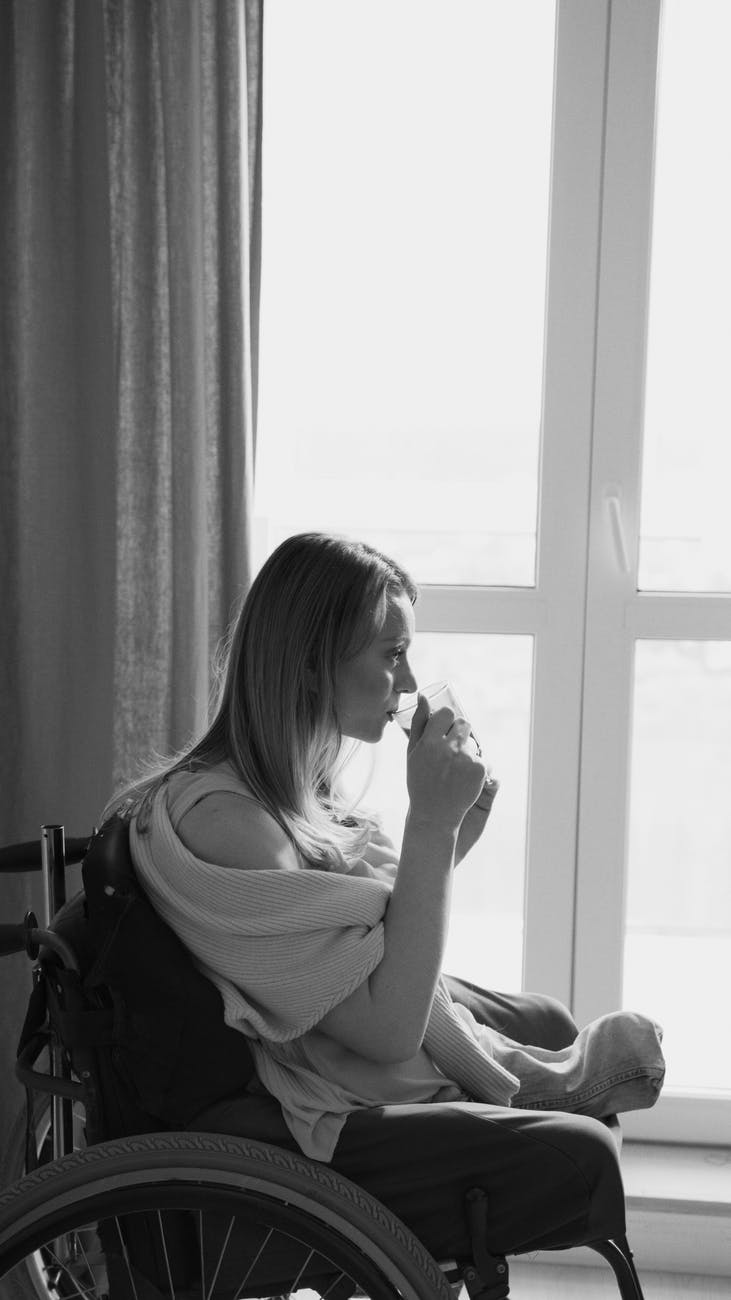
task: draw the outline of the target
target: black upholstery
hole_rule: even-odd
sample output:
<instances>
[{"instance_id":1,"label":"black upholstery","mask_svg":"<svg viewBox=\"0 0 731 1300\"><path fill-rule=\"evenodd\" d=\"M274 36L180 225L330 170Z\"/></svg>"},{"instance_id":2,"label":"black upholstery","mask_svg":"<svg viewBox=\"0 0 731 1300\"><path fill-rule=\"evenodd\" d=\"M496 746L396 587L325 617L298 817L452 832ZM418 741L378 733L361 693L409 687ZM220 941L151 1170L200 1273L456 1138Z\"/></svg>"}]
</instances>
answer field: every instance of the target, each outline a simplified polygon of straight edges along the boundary
<instances>
[{"instance_id":1,"label":"black upholstery","mask_svg":"<svg viewBox=\"0 0 731 1300\"><path fill-rule=\"evenodd\" d=\"M85 891L60 909L52 928L69 943L79 961L80 973L56 969L52 980L38 981L21 1038L20 1051L49 1015L54 1034L67 1047L76 1075L88 1077L95 1085L87 1107L87 1143L123 1135L188 1127L198 1113L224 1098L245 1089L255 1073L247 1038L224 1024L222 1003L218 991L196 968L188 952L153 908L138 885L130 853L128 823L113 817L94 837L82 870Z\"/></svg>"},{"instance_id":2,"label":"black upholstery","mask_svg":"<svg viewBox=\"0 0 731 1300\"><path fill-rule=\"evenodd\" d=\"M254 1073L253 1059L245 1037L224 1024L222 1003L218 991L196 968L187 950L151 906L137 883L130 853L128 823L115 817L99 831L82 865L90 939L97 956L83 981L90 996L110 1000L115 1020L111 1064L117 1077L150 1120L150 1128L188 1126L198 1112L223 1097L245 1089Z\"/></svg>"}]
</instances>

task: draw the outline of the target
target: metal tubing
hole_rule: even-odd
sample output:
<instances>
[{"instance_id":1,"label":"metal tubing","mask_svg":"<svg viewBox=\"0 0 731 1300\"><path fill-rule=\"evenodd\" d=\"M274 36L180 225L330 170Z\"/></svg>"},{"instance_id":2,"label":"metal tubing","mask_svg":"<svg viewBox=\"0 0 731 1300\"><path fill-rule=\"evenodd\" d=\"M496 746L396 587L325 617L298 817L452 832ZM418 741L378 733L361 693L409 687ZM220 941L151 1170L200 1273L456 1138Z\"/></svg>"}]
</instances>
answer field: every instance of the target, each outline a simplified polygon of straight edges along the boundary
<instances>
[{"instance_id":1,"label":"metal tubing","mask_svg":"<svg viewBox=\"0 0 731 1300\"><path fill-rule=\"evenodd\" d=\"M41 841L44 890L45 928L50 929L56 914L66 901L64 826L56 824L42 825ZM51 1102L53 1159L58 1158L73 1151L73 1110L71 1101L59 1095L52 1095ZM70 1080L70 1071L62 1048L52 1044L50 1050L51 1073L56 1077L66 1081Z\"/></svg>"},{"instance_id":2,"label":"metal tubing","mask_svg":"<svg viewBox=\"0 0 731 1300\"><path fill-rule=\"evenodd\" d=\"M622 1300L643 1300L643 1294L639 1278L632 1262L632 1254L625 1238L618 1238L586 1243L592 1249L600 1254L610 1265L614 1272Z\"/></svg>"},{"instance_id":3,"label":"metal tubing","mask_svg":"<svg viewBox=\"0 0 731 1300\"><path fill-rule=\"evenodd\" d=\"M62 825L50 824L42 826L41 842L42 854L42 865L45 899L45 927L49 927L55 915L66 900L65 867L65 850L64 829Z\"/></svg>"}]
</instances>

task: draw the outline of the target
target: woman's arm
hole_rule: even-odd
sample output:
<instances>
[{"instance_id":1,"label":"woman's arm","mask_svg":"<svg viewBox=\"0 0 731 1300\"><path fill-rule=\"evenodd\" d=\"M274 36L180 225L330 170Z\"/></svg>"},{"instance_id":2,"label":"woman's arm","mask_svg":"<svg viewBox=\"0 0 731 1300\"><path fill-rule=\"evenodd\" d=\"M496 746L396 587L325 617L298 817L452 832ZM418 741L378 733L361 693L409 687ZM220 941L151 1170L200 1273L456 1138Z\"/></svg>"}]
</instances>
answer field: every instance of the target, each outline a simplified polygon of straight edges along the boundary
<instances>
[{"instance_id":1,"label":"woman's arm","mask_svg":"<svg viewBox=\"0 0 731 1300\"><path fill-rule=\"evenodd\" d=\"M259 870L299 870L301 863L290 839L268 811L251 798L228 791L206 794L180 820L176 832L186 848L201 860L227 868Z\"/></svg>"},{"instance_id":2,"label":"woman's arm","mask_svg":"<svg viewBox=\"0 0 731 1300\"><path fill-rule=\"evenodd\" d=\"M317 1027L350 1049L375 1061L394 1062L411 1058L422 1044L441 967L449 917L452 872L459 828L466 811L475 800L484 780L485 768L463 745L456 746L451 710L438 710L429 717L426 702L422 701L413 721L407 763L410 802L398 872L384 920L384 955L379 965L358 989L324 1017Z\"/></svg>"},{"instance_id":3,"label":"woman's arm","mask_svg":"<svg viewBox=\"0 0 731 1300\"><path fill-rule=\"evenodd\" d=\"M384 1062L406 1060L415 1055L423 1039L438 978L441 970L449 913L456 834L427 820L418 821L410 812L407 822L398 872L384 920L384 950L382 960L368 979L320 1021L317 1028L352 1050L373 1060Z\"/></svg>"},{"instance_id":4,"label":"woman's arm","mask_svg":"<svg viewBox=\"0 0 731 1300\"><path fill-rule=\"evenodd\" d=\"M458 838L455 855L455 865L459 864L479 839L483 832L492 807L493 802L499 788L499 781L489 776L485 782L477 800L467 812L461 825Z\"/></svg>"}]
</instances>

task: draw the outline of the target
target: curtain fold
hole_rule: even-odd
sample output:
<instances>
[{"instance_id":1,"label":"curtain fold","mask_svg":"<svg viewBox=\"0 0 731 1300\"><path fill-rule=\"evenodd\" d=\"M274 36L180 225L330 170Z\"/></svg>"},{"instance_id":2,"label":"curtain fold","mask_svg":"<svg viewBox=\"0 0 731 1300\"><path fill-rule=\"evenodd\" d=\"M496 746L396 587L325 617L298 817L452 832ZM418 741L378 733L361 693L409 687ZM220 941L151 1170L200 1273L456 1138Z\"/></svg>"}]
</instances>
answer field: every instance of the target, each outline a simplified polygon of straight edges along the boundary
<instances>
[{"instance_id":1,"label":"curtain fold","mask_svg":"<svg viewBox=\"0 0 731 1300\"><path fill-rule=\"evenodd\" d=\"M4 187L0 260L1 430L0 568L3 632L1 691L0 842L35 837L42 822L61 821L72 835L88 831L113 787L144 754L178 747L206 721L211 654L248 582L255 411L260 233L262 0L12 0L0 7L0 154ZM1 1078L5 1116L21 1099L9 1070L28 978L20 959L5 960L0 981L0 1030L6 1055ZM30 897L26 880L0 878L3 918L21 914Z\"/></svg>"}]
</instances>

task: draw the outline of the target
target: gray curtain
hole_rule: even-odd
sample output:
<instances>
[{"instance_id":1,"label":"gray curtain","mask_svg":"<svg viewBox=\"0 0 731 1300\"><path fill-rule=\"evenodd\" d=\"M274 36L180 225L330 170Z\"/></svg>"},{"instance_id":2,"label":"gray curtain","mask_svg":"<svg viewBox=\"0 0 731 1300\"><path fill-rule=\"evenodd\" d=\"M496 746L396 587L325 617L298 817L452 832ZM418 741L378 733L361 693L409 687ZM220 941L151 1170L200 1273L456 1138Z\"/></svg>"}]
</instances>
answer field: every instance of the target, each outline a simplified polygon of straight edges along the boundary
<instances>
[{"instance_id":1,"label":"gray curtain","mask_svg":"<svg viewBox=\"0 0 731 1300\"><path fill-rule=\"evenodd\" d=\"M249 535L253 458L260 238L262 0L5 0L0 7L0 155L3 183L0 249L1 447L0 566L3 656L0 683L0 842L34 838L43 822L61 821L72 836L88 832L116 783L141 755L178 747L206 721L211 654L249 580ZM28 981L27 963L12 957L0 969L0 1127L22 1101L10 1068ZM35 894L21 877L0 878L1 919L18 919Z\"/></svg>"}]
</instances>

